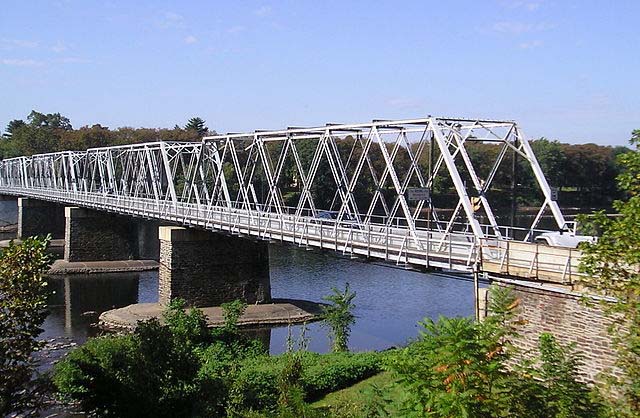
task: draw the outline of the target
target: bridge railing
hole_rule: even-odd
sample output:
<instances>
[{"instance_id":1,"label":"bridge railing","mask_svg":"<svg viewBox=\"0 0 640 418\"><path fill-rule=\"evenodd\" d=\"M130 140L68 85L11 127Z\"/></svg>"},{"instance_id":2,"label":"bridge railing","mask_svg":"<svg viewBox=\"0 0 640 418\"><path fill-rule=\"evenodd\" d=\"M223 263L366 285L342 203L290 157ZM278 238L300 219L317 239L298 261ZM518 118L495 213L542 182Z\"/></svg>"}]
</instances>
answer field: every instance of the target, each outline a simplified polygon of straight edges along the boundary
<instances>
[{"instance_id":1,"label":"bridge railing","mask_svg":"<svg viewBox=\"0 0 640 418\"><path fill-rule=\"evenodd\" d=\"M579 267L582 253L579 249L554 247L538 243L529 243L491 239L484 239L480 241L482 247L481 256L482 268L485 272L518 277L519 278L569 285L578 284L586 275L579 271Z\"/></svg>"},{"instance_id":2,"label":"bridge railing","mask_svg":"<svg viewBox=\"0 0 640 418\"><path fill-rule=\"evenodd\" d=\"M46 188L1 187L0 192L47 200L69 205L74 205L122 214L169 221L184 225L266 240L294 243L300 246L333 250L352 257L376 258L404 266L438 267L462 271L471 271L478 257L478 243L474 235L449 233L418 229L416 234L401 225L390 225L371 223L360 225L356 223L290 214L282 214L251 208L238 208L229 206L215 206L113 195L102 193L90 193L74 191L53 190Z\"/></svg>"}]
</instances>

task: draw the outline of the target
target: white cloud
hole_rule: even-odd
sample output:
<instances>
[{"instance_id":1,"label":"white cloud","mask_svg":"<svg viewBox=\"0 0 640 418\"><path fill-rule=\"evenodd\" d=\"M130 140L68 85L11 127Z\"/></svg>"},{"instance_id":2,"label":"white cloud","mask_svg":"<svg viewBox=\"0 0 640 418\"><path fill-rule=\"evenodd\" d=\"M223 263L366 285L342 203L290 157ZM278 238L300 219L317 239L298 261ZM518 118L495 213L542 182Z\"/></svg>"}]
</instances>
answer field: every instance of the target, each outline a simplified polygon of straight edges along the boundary
<instances>
[{"instance_id":1,"label":"white cloud","mask_svg":"<svg viewBox=\"0 0 640 418\"><path fill-rule=\"evenodd\" d=\"M185 21L183 16L179 14L172 12L163 12L156 20L156 24L159 28L164 29L177 29L185 27Z\"/></svg>"},{"instance_id":2,"label":"white cloud","mask_svg":"<svg viewBox=\"0 0 640 418\"><path fill-rule=\"evenodd\" d=\"M538 0L504 0L500 3L509 8L521 8L526 10L532 12L540 8L543 2L544 1Z\"/></svg>"},{"instance_id":3,"label":"white cloud","mask_svg":"<svg viewBox=\"0 0 640 418\"><path fill-rule=\"evenodd\" d=\"M529 23L514 21L501 21L493 24L492 29L497 32L504 33L518 34L530 32L537 32L546 31L554 28L556 26L551 24L542 22L543 23Z\"/></svg>"},{"instance_id":4,"label":"white cloud","mask_svg":"<svg viewBox=\"0 0 640 418\"><path fill-rule=\"evenodd\" d=\"M237 33L243 32L246 28L244 26L240 25L236 25L228 29L227 32L232 34Z\"/></svg>"},{"instance_id":5,"label":"white cloud","mask_svg":"<svg viewBox=\"0 0 640 418\"><path fill-rule=\"evenodd\" d=\"M188 36L184 38L184 42L187 44L193 44L197 42L198 40L195 36L191 35Z\"/></svg>"},{"instance_id":6,"label":"white cloud","mask_svg":"<svg viewBox=\"0 0 640 418\"><path fill-rule=\"evenodd\" d=\"M540 40L532 40L534 41L524 42L519 44L519 48L524 49L530 49L537 48L543 45L543 42Z\"/></svg>"},{"instance_id":7,"label":"white cloud","mask_svg":"<svg viewBox=\"0 0 640 418\"><path fill-rule=\"evenodd\" d=\"M50 50L56 53L60 53L65 51L67 50L67 46L63 43L59 41L49 49L52 49Z\"/></svg>"},{"instance_id":8,"label":"white cloud","mask_svg":"<svg viewBox=\"0 0 640 418\"><path fill-rule=\"evenodd\" d=\"M270 6L265 5L255 10L254 9L254 14L261 17L270 14L272 9Z\"/></svg>"},{"instance_id":9,"label":"white cloud","mask_svg":"<svg viewBox=\"0 0 640 418\"><path fill-rule=\"evenodd\" d=\"M22 49L32 49L38 47L39 42L35 41L18 39L2 39L0 42L0 47L5 50Z\"/></svg>"},{"instance_id":10,"label":"white cloud","mask_svg":"<svg viewBox=\"0 0 640 418\"><path fill-rule=\"evenodd\" d=\"M43 64L42 62L31 59L2 59L0 62L4 65L24 67L33 67L42 66Z\"/></svg>"}]
</instances>

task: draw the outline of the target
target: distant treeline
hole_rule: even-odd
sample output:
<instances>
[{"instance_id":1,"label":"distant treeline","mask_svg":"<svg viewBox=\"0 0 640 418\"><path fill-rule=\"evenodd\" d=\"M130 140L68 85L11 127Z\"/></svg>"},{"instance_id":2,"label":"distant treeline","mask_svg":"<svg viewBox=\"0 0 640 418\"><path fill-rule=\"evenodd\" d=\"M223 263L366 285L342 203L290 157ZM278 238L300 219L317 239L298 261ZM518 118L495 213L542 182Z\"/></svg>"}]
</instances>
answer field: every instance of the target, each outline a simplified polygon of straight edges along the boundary
<instances>
[{"instance_id":1,"label":"distant treeline","mask_svg":"<svg viewBox=\"0 0 640 418\"><path fill-rule=\"evenodd\" d=\"M0 141L0 158L68 150L84 150L88 148L158 141L199 141L204 135L216 133L207 129L204 121L197 117L190 119L184 127L176 126L172 129L160 128L139 128L123 127L112 130L99 124L73 129L68 118L56 113L46 115L32 110L26 120L14 120L9 123ZM621 171L615 157L630 150L625 147L615 147L592 144L566 144L541 138L532 142L532 147L551 186L559 187L561 206L590 207L609 207L613 200L621 197L616 185L616 177ZM540 202L540 195L535 184L535 178L521 157L516 159L514 181L513 158L511 152L505 159L495 176L491 191L507 207L515 196L519 205L536 204ZM481 143L469 143L467 149L479 176L483 179L489 173L500 150L500 145ZM319 207L329 208L335 196L336 189L327 163L318 170L318 177L314 183L314 198ZM457 198L445 168L441 166L441 172L433 186L433 197L442 208L455 205ZM293 165L285 169L279 183L286 204L295 205L299 196L300 182ZM356 198L364 203L370 200L369 196L376 188L372 178L365 173L361 176ZM315 149L315 141L303 140L298 142L297 149L304 167L311 162ZM348 136L337 142L341 155L358 157L358 145L352 137ZM371 147L369 152L372 164L378 175L384 170L385 162L379 149ZM394 164L399 173L406 173L411 165L408 154L399 152ZM432 163L429 152L424 152L418 161L427 172ZM391 197L395 194L389 179L380 189ZM259 172L254 179L254 183L259 191L264 178ZM274 145L270 151L276 160L280 150L279 145ZM462 167L461 173L470 185L470 178ZM432 155L437 160L438 154L436 149Z\"/></svg>"}]
</instances>

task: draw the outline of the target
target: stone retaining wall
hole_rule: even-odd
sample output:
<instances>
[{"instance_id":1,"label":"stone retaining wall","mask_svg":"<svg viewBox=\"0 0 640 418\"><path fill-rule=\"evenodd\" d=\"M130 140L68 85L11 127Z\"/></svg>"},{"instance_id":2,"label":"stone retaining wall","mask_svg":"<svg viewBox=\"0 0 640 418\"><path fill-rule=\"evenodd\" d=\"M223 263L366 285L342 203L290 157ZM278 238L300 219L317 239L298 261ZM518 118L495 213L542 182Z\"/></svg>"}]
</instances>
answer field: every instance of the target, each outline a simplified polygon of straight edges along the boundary
<instances>
[{"instance_id":1,"label":"stone retaining wall","mask_svg":"<svg viewBox=\"0 0 640 418\"><path fill-rule=\"evenodd\" d=\"M517 342L518 347L528 350L537 348L539 334L544 333L552 333L558 341L564 344L575 343L577 351L584 356L583 363L580 373L585 381L594 382L603 381L600 373L609 370L614 374L619 374L620 370L614 367L616 353L612 346L611 340L607 330L612 323L612 319L605 314L600 302L592 300L589 306L582 302L581 295L540 288L534 288L516 285L507 285L514 288L515 295L520 299L520 312L519 319L524 320L525 324L520 329L521 337Z\"/></svg>"}]
</instances>

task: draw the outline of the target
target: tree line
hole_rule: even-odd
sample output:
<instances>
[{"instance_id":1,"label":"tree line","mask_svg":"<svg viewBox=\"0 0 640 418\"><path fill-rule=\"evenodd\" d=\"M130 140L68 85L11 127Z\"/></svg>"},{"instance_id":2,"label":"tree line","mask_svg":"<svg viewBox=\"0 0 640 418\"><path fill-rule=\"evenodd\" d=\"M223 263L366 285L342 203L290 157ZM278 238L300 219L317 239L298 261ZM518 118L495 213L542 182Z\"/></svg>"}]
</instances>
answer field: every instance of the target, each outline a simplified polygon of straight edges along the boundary
<instances>
[{"instance_id":1,"label":"tree line","mask_svg":"<svg viewBox=\"0 0 640 418\"><path fill-rule=\"evenodd\" d=\"M97 124L74 129L68 118L58 113L44 114L33 110L25 120L13 120L9 122L0 141L0 158L68 150L85 150L89 148L159 141L199 141L203 136L215 134L200 117L191 118L183 127L177 125L172 128L144 128L122 127L113 129ZM616 178L620 171L617 156L630 150L624 146L615 147L592 144L566 144L540 137L532 142L532 147L551 186L558 187L562 207L577 207L608 208L614 200L623 197L616 186ZM524 160L509 154L496 174L490 193L507 206L515 199L520 206L539 204L541 198L532 172ZM312 192L319 208L334 209L337 186L333 180L328 162L324 161L318 172ZM466 148L479 176L486 177L500 151L500 145L481 143L469 143ZM301 183L291 158L279 181L285 204L295 206L300 195ZM457 199L453 185L443 165L431 189L438 207L454 206ZM359 178L356 198L365 205L377 188L392 199L395 192L390 177L385 184L376 186L373 178L365 169ZM347 156L352 154L352 166L356 162L362 149L351 135L338 140L338 147L348 172ZM308 167L316 149L316 140L297 141L297 149L304 167ZM369 154L374 171L380 176L386 164L378 147L370 147ZM399 173L405 173L410 169L411 161L407 152L399 152L393 163ZM436 146L434 151L423 152L418 161L426 173L439 154ZM269 144L268 151L275 162L283 144ZM253 181L259 191L262 183L266 184L266 177L258 170ZM231 182L235 176L231 163L224 165ZM469 173L462 167L461 176L471 185ZM238 155L242 162L248 155Z\"/></svg>"}]
</instances>

